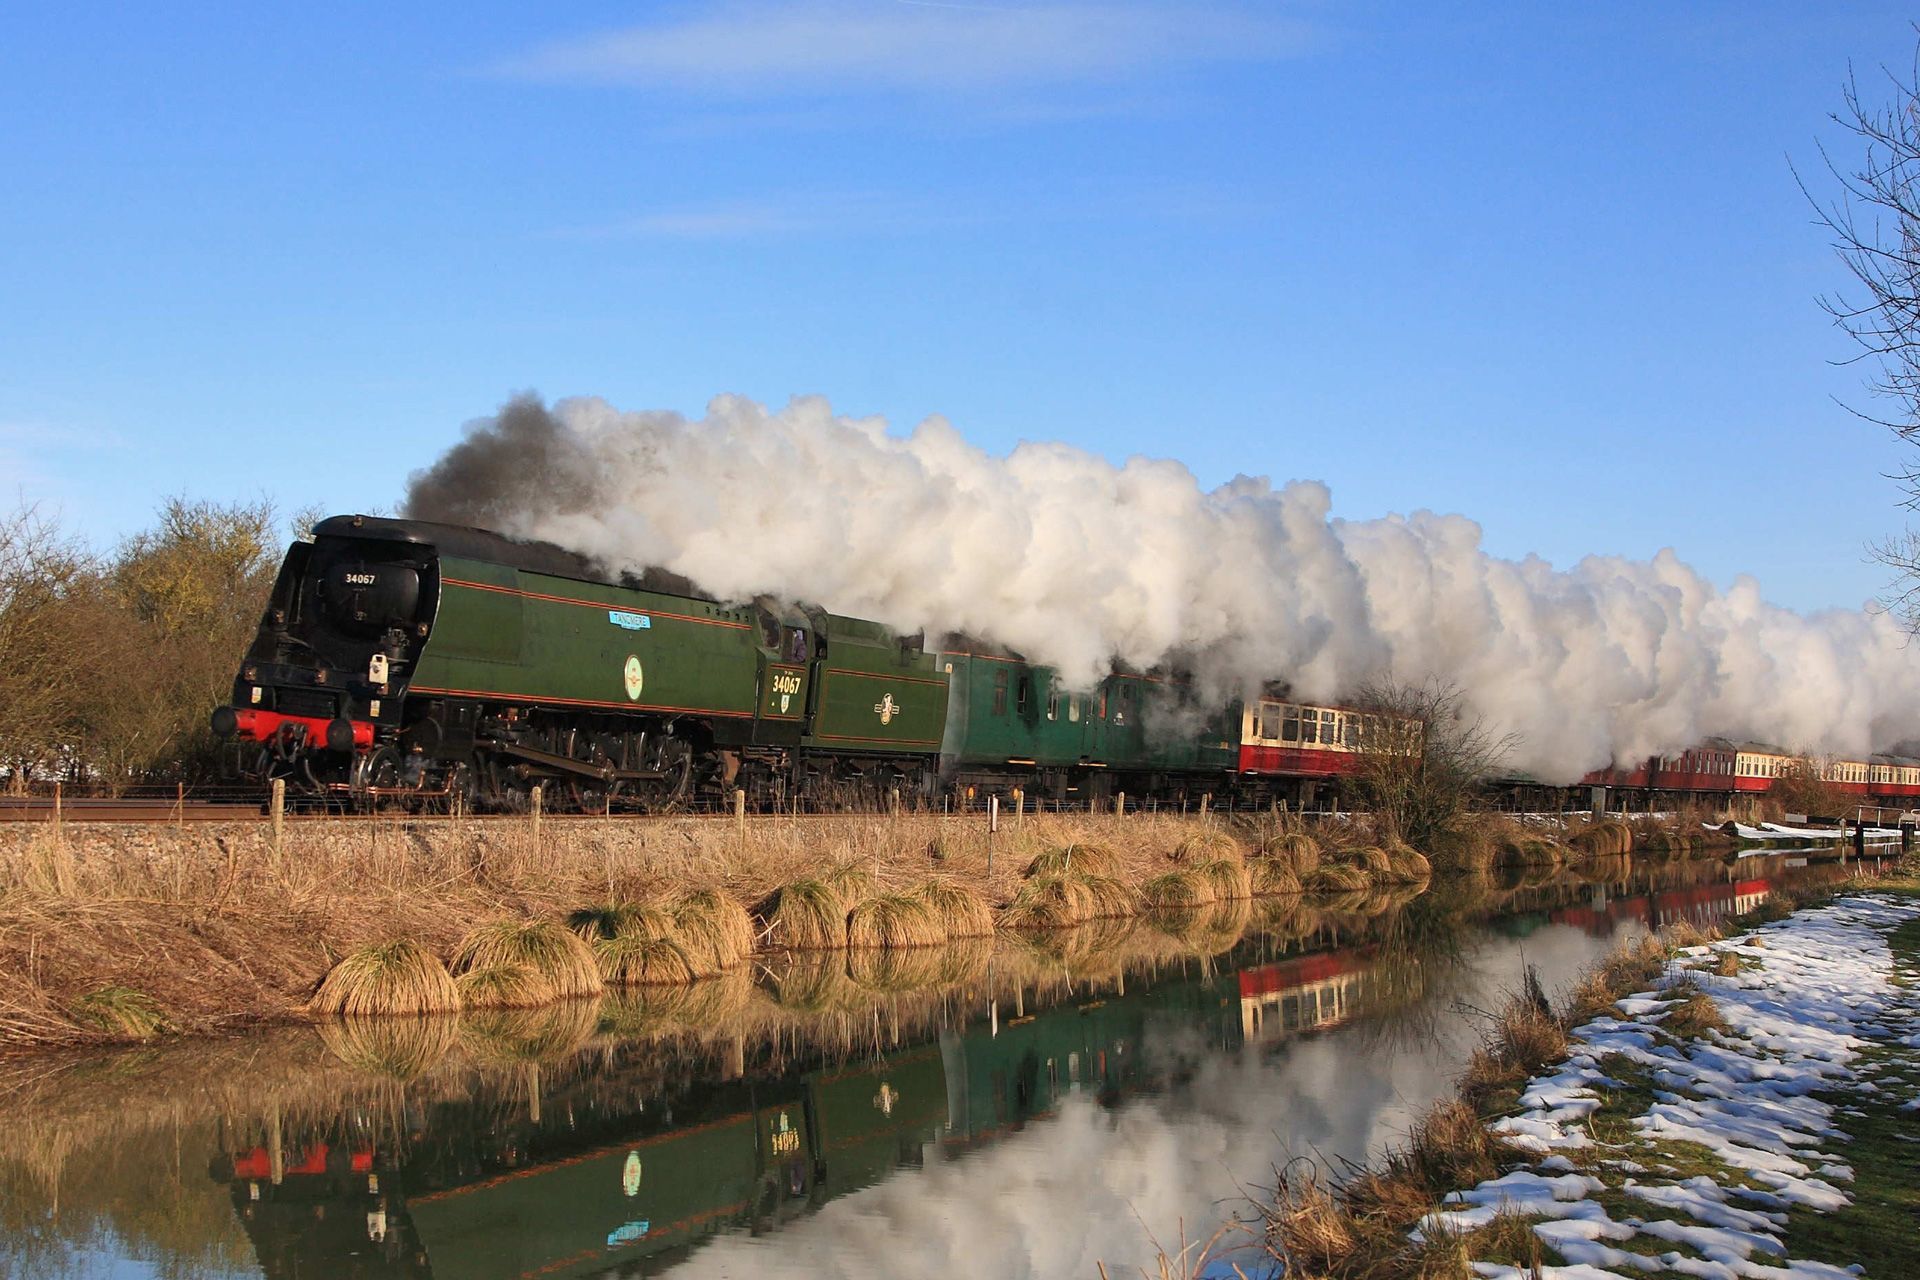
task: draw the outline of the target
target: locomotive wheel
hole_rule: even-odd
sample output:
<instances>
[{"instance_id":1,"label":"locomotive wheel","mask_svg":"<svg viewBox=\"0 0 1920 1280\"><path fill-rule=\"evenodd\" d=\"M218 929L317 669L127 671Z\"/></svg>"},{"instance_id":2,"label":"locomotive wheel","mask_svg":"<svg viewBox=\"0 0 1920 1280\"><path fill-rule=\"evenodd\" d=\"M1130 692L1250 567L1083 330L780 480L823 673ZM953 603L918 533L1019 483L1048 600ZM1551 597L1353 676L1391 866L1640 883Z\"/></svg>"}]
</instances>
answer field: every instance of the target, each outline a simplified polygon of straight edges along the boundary
<instances>
[{"instance_id":1,"label":"locomotive wheel","mask_svg":"<svg viewBox=\"0 0 1920 1280\"><path fill-rule=\"evenodd\" d=\"M356 761L353 772L353 782L356 793L357 807L366 812L372 812L381 808L390 808L404 803L399 797L374 795L375 790L394 790L404 785L399 755L389 746L381 746L367 753Z\"/></svg>"},{"instance_id":2,"label":"locomotive wheel","mask_svg":"<svg viewBox=\"0 0 1920 1280\"><path fill-rule=\"evenodd\" d=\"M617 781L605 782L577 776L569 780L569 792L575 811L591 814L598 814L608 811L618 802L623 784ZM602 767L616 764L622 757L622 744L618 737L611 735L599 735L593 739L585 758L589 763Z\"/></svg>"},{"instance_id":3,"label":"locomotive wheel","mask_svg":"<svg viewBox=\"0 0 1920 1280\"><path fill-rule=\"evenodd\" d=\"M649 744L642 768L661 772L664 777L643 781L636 786L636 797L644 811L655 813L669 812L681 806L690 795L694 761L694 752L691 744L683 738L663 733Z\"/></svg>"}]
</instances>

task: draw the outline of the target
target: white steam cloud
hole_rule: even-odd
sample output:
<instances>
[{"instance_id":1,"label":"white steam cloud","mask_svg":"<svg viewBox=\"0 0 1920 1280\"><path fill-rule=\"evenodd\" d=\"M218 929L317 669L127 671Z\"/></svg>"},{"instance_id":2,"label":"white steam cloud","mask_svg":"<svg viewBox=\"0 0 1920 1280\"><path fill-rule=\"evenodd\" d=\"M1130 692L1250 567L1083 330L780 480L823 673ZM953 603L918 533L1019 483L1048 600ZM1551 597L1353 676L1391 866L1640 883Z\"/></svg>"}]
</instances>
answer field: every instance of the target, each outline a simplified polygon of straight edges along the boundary
<instances>
[{"instance_id":1,"label":"white steam cloud","mask_svg":"<svg viewBox=\"0 0 1920 1280\"><path fill-rule=\"evenodd\" d=\"M1667 551L1647 563L1594 555L1563 571L1533 556L1516 562L1487 554L1475 521L1427 512L1358 521L1333 518L1325 485L1241 477L1208 491L1178 462L1134 457L1121 466L1062 443L1023 444L1003 457L978 449L937 416L896 438L881 420L839 417L822 398L798 398L780 410L725 395L694 421L672 412L623 412L598 399L515 400L410 482L407 512L557 542L619 570L666 567L731 600L765 594L816 601L905 630L980 635L1059 668L1071 683L1092 684L1117 660L1142 669L1175 658L1218 691L1250 691L1281 678L1305 699L1335 699L1372 679L1452 679L1490 724L1519 735L1513 765L1554 781L1719 735L1853 757L1911 735L1920 718L1920 651L1885 613L1838 610L1805 616L1766 604L1750 578L1723 593Z\"/></svg>"}]
</instances>

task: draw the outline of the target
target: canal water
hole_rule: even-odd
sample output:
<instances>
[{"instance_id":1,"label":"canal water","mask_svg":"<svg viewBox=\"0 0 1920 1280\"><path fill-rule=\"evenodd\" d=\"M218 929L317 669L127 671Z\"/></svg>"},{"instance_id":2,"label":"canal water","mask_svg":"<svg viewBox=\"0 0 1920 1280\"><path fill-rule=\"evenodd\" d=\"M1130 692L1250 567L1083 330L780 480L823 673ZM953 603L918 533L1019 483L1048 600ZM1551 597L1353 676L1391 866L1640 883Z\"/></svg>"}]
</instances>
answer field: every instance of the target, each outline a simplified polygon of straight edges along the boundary
<instances>
[{"instance_id":1,"label":"canal water","mask_svg":"<svg viewBox=\"0 0 1920 1280\"><path fill-rule=\"evenodd\" d=\"M1685 918L1704 924L1750 908L1774 886L1839 874L1787 854L1728 863L1630 863L1539 881L1438 882L1424 894L1356 895L1307 907L1286 903L895 961L833 957L777 961L727 983L512 1015L291 1029L242 1039L94 1057L0 1062L0 1277L521 1277L595 1276L920 1277L1126 1274L1215 1234L1287 1161L1362 1159L1403 1137L1413 1117L1448 1090L1494 1008L1534 970L1549 991L1564 988L1619 939Z\"/></svg>"}]
</instances>

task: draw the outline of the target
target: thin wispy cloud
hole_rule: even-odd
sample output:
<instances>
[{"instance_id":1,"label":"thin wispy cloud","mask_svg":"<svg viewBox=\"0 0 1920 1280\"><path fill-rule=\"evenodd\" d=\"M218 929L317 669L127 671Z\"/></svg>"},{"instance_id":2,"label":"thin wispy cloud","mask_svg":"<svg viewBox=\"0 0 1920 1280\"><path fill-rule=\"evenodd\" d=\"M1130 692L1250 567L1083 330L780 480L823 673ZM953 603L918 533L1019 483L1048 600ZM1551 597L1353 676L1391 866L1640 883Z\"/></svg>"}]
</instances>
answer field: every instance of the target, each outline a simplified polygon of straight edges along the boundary
<instances>
[{"instance_id":1,"label":"thin wispy cloud","mask_svg":"<svg viewBox=\"0 0 1920 1280\"><path fill-rule=\"evenodd\" d=\"M739 0L719 8L548 44L492 67L495 74L550 83L623 86L716 98L749 99L791 94L978 93L1109 84L1157 73L1231 62L1261 62L1299 55L1310 47L1314 34L1306 23L1279 13L1277 5L1118 2L1000 5L898 0L802 0L792 3Z\"/></svg>"},{"instance_id":2,"label":"thin wispy cloud","mask_svg":"<svg viewBox=\"0 0 1920 1280\"><path fill-rule=\"evenodd\" d=\"M551 233L555 238L573 240L670 239L698 241L846 235L907 234L1016 221L1026 225L1096 221L1188 222L1263 215L1265 207L1229 191L1193 186L1175 192L1111 189L1062 191L1056 187L1043 190L948 193L938 200L882 191L777 191L650 210L598 224L563 227Z\"/></svg>"}]
</instances>

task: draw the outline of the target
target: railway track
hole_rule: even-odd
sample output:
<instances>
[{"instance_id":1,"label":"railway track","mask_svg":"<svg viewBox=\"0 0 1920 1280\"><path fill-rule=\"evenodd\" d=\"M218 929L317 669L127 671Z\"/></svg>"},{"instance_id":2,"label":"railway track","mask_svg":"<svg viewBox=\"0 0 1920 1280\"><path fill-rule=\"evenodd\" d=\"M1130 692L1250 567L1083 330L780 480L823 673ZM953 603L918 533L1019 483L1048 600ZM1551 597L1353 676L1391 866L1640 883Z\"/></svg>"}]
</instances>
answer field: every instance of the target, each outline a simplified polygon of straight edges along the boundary
<instances>
[{"instance_id":1,"label":"railway track","mask_svg":"<svg viewBox=\"0 0 1920 1280\"><path fill-rule=\"evenodd\" d=\"M187 824L268 822L270 816L265 802L255 798L170 800L163 798L64 798L57 804L49 797L0 797L0 824L66 823ZM283 820L293 824L326 821L436 822L450 820L447 814L396 811L368 814L321 808L297 808L290 805ZM688 817L731 818L731 811L702 808L668 814L543 812L541 822L623 821L642 822ZM750 820L774 817L805 819L860 816L847 811L816 812L805 811L795 814L748 813ZM527 822L527 813L464 814L459 819L464 822ZM949 816L983 819L985 810L966 810Z\"/></svg>"}]
</instances>

